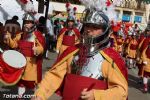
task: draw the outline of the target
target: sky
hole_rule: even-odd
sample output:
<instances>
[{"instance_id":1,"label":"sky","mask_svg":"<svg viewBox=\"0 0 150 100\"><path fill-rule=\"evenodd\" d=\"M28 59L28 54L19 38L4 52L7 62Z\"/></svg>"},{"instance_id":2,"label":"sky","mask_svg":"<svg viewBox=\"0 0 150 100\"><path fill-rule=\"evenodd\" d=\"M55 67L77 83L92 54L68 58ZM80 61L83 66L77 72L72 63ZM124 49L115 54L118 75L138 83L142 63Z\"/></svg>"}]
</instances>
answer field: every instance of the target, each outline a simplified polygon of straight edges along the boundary
<instances>
[{"instance_id":1,"label":"sky","mask_svg":"<svg viewBox=\"0 0 150 100\"><path fill-rule=\"evenodd\" d=\"M15 15L17 15L19 18L19 23L22 24L22 17L24 13L24 12L21 8L21 6L15 1L17 0L0 0L0 23L1 21L4 25L5 21L5 20L10 19ZM33 3L35 11L39 12L38 11L38 2L35 0L33 0ZM36 14L36 16L35 16L37 19L41 16L43 15L44 17L44 14ZM50 8L51 10L51 6L50 4Z\"/></svg>"}]
</instances>

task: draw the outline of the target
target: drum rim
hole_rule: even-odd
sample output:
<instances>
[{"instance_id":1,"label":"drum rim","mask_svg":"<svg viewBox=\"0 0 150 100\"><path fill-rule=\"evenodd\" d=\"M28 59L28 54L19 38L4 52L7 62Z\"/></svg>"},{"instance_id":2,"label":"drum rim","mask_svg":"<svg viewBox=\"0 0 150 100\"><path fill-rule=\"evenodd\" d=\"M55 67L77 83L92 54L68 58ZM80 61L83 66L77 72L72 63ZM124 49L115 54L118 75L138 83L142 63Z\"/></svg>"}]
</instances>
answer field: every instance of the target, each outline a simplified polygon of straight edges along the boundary
<instances>
[{"instance_id":1,"label":"drum rim","mask_svg":"<svg viewBox=\"0 0 150 100\"><path fill-rule=\"evenodd\" d=\"M25 56L23 54L16 50L6 50L2 53L2 57L1 57L4 62L9 66L13 66L7 63L6 62L3 57L4 53L8 51L15 51L22 55L25 59L25 65L21 67L20 68L16 66L12 68L20 69L26 66L27 62L27 60Z\"/></svg>"}]
</instances>

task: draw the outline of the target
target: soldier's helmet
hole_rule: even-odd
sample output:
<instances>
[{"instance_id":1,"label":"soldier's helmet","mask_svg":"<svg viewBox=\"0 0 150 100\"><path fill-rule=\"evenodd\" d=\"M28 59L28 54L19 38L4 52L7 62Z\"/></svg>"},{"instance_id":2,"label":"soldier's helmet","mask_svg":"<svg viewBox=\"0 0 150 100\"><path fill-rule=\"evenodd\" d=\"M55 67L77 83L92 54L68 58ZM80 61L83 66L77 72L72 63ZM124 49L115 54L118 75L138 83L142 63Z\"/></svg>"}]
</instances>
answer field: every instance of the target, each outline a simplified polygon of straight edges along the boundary
<instances>
[{"instance_id":1,"label":"soldier's helmet","mask_svg":"<svg viewBox=\"0 0 150 100\"><path fill-rule=\"evenodd\" d=\"M22 19L25 21L30 21L34 23L35 22L35 18L33 14L31 13L26 13L24 14Z\"/></svg>"},{"instance_id":2,"label":"soldier's helmet","mask_svg":"<svg viewBox=\"0 0 150 100\"><path fill-rule=\"evenodd\" d=\"M103 33L93 37L92 36L88 36L86 32L83 33L83 37L82 42L83 44L88 45L86 46L90 48L90 49L89 53L94 54L92 53L99 51L97 50L102 49L106 47L109 43L109 37L110 31L109 33L110 29L110 23L109 19L104 12L97 10L94 8L90 8L86 9L83 13L83 27L85 26L99 28L103 30Z\"/></svg>"},{"instance_id":3,"label":"soldier's helmet","mask_svg":"<svg viewBox=\"0 0 150 100\"><path fill-rule=\"evenodd\" d=\"M31 13L25 13L23 17L23 30L27 32L28 33L32 33L36 28L35 18L33 14ZM26 27L27 26L25 25L31 23L34 25L30 28Z\"/></svg>"}]
</instances>

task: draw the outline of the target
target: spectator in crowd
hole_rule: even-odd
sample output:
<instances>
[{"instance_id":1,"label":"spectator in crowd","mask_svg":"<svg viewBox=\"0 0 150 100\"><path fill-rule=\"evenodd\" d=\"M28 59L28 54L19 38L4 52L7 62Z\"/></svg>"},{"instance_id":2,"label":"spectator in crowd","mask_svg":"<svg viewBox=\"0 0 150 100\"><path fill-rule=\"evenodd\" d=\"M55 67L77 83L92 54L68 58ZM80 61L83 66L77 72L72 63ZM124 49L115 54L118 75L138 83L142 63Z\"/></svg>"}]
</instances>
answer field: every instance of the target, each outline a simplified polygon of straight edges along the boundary
<instances>
[{"instance_id":1,"label":"spectator in crowd","mask_svg":"<svg viewBox=\"0 0 150 100\"><path fill-rule=\"evenodd\" d=\"M11 33L12 38L14 38L18 32L19 33L21 30L21 29L20 25L18 21L18 15L17 17L16 15L11 18L13 19L8 20L5 22L4 31L7 32L7 31Z\"/></svg>"}]
</instances>

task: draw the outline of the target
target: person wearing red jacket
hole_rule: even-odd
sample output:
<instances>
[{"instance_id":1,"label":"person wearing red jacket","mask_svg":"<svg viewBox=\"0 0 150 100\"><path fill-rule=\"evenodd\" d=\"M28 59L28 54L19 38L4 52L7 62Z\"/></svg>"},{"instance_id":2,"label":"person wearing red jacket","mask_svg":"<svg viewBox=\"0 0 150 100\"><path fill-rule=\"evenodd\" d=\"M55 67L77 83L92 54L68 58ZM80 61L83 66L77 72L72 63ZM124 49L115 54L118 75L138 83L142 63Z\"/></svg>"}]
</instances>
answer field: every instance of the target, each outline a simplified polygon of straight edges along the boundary
<instances>
[{"instance_id":1,"label":"person wearing red jacket","mask_svg":"<svg viewBox=\"0 0 150 100\"><path fill-rule=\"evenodd\" d=\"M59 55L66 49L70 46L72 46L79 43L80 33L78 29L76 28L75 27L75 19L72 17L68 17L66 22L67 24L67 26L62 29L61 30L59 34L57 39L56 52L60 54Z\"/></svg>"},{"instance_id":2,"label":"person wearing red jacket","mask_svg":"<svg viewBox=\"0 0 150 100\"><path fill-rule=\"evenodd\" d=\"M147 30L146 33L146 37L143 41L141 49L141 55L140 59L141 57L141 62L142 66L141 73L143 77L144 91L144 93L147 93L148 89L148 79L150 76L150 29L149 31L150 27L149 24L146 29Z\"/></svg>"}]
</instances>

